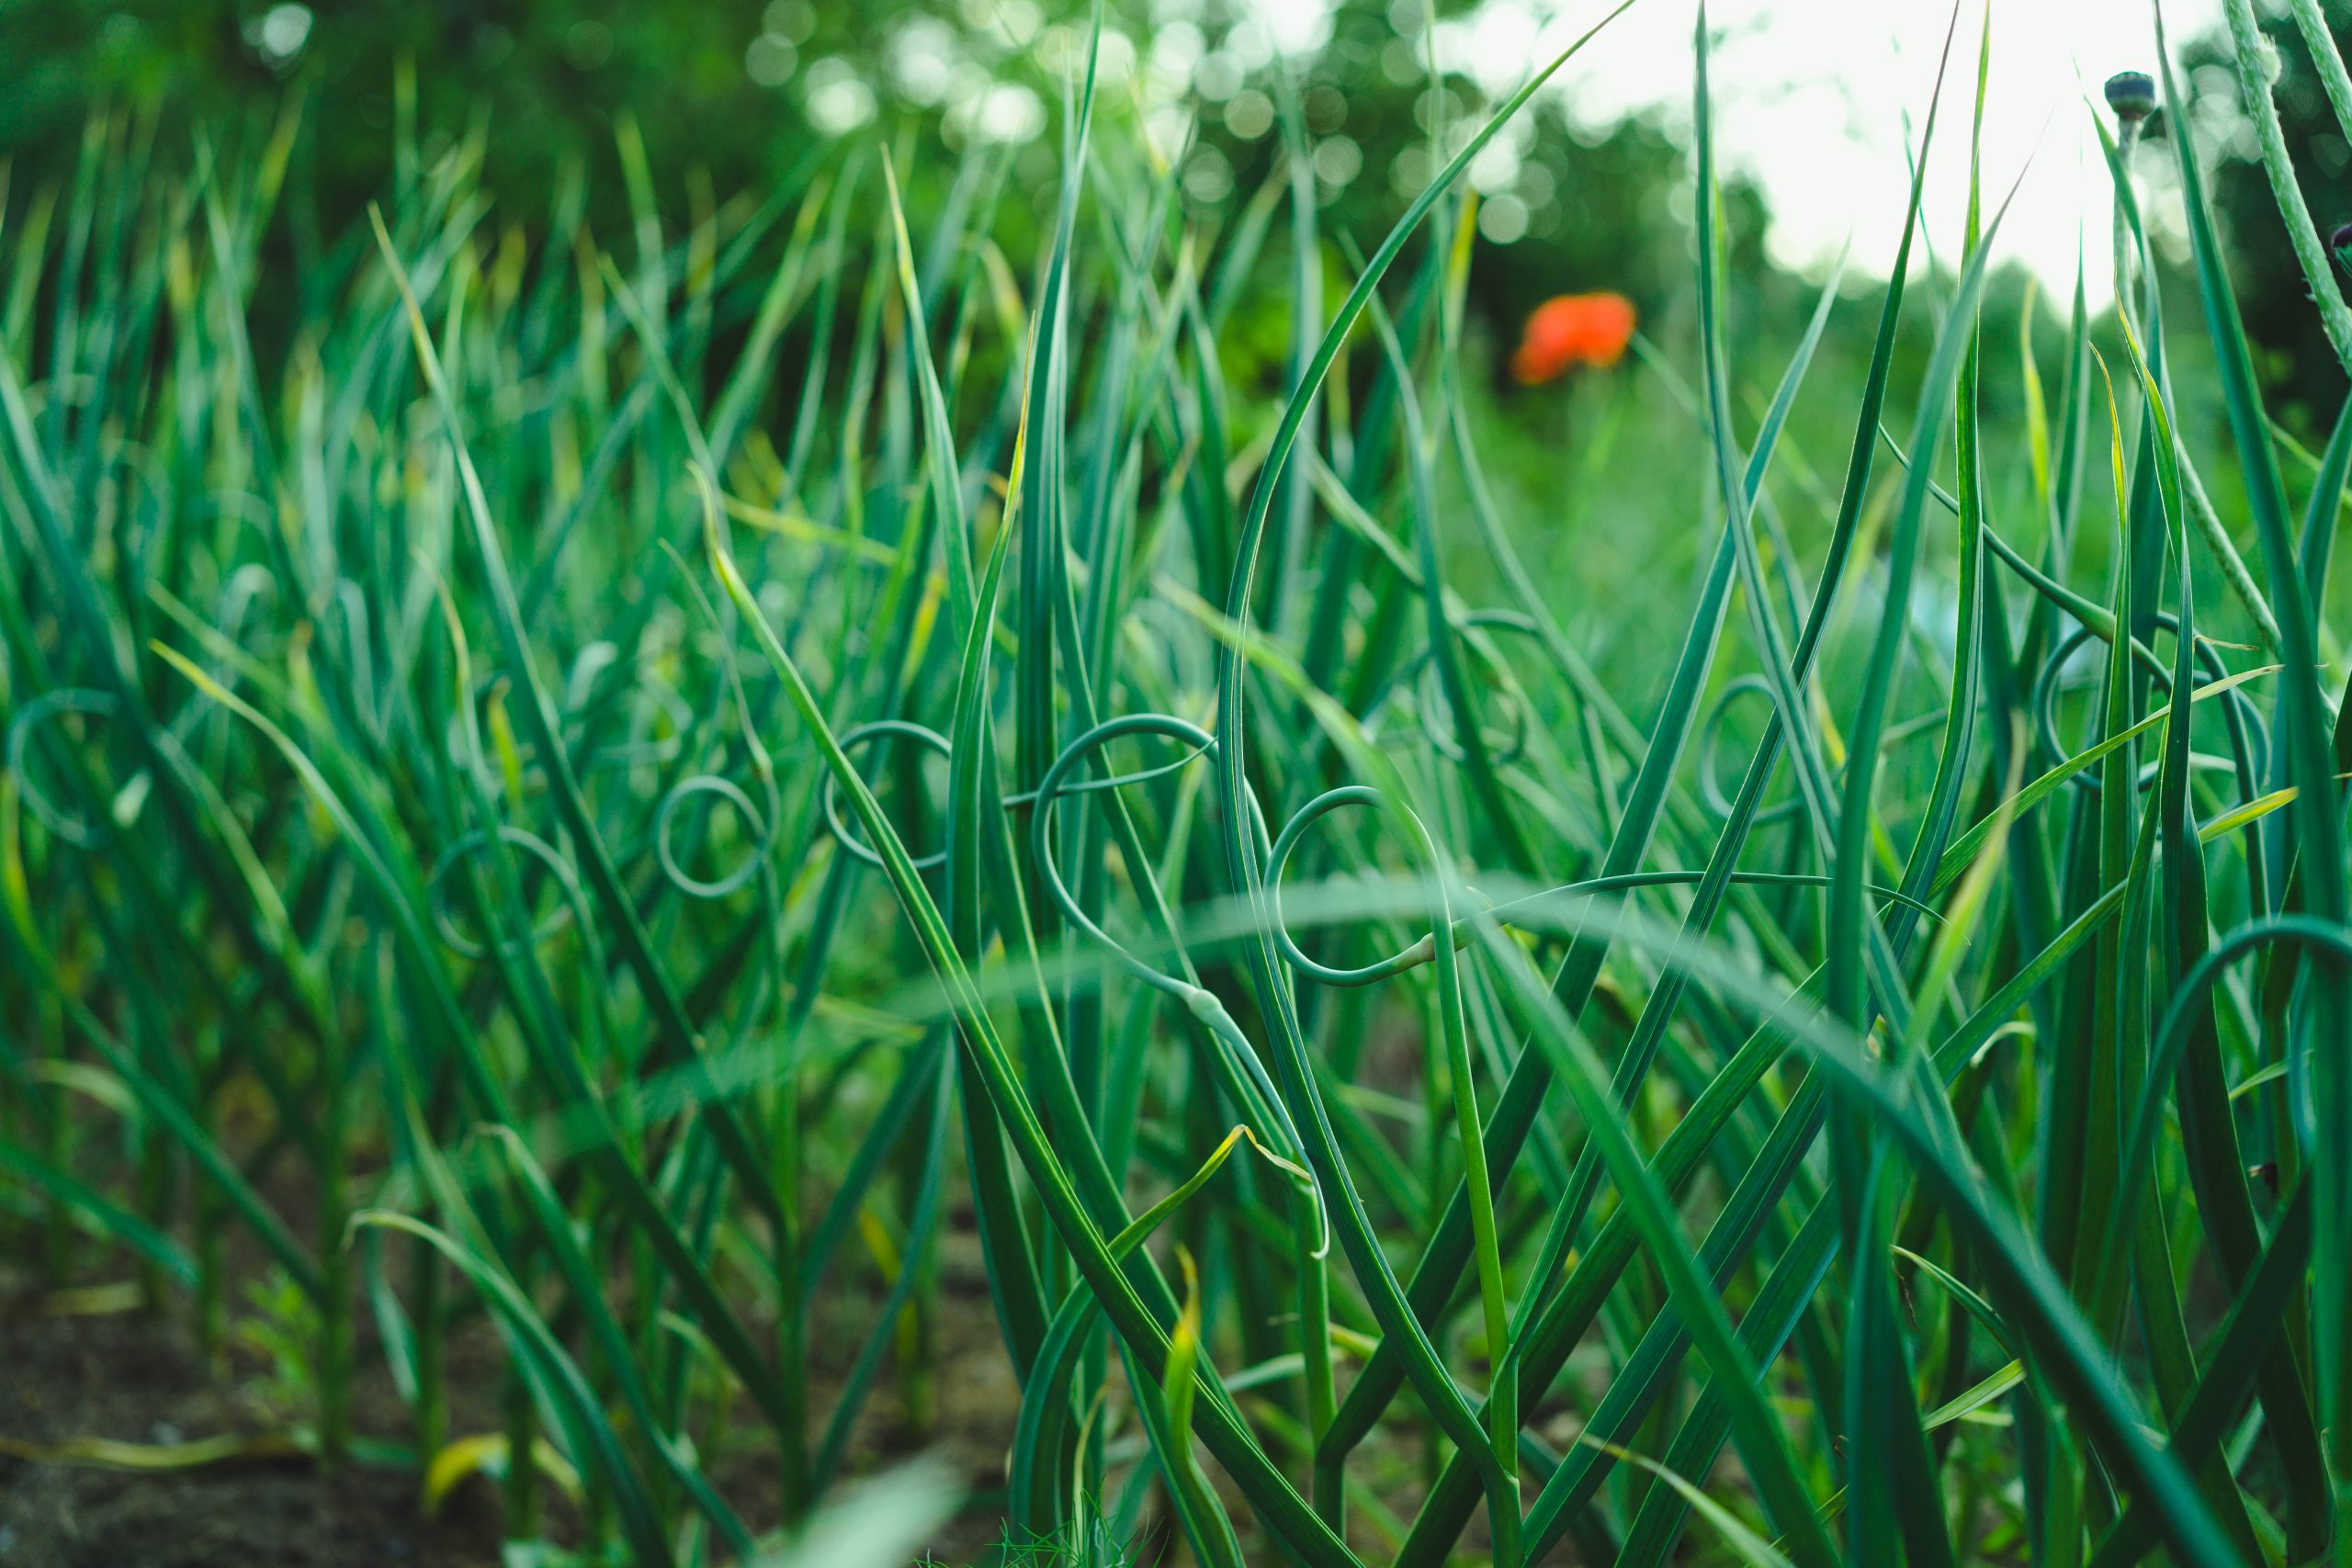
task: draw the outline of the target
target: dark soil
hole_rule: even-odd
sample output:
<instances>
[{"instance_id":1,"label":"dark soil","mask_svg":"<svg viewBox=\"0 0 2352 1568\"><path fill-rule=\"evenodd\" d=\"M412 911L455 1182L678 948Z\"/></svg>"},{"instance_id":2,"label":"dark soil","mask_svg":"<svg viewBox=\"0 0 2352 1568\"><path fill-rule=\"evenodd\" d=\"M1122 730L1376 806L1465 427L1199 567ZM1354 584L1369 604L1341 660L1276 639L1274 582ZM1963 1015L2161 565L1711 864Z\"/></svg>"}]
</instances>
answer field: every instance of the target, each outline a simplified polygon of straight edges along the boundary
<instances>
[{"instance_id":1,"label":"dark soil","mask_svg":"<svg viewBox=\"0 0 2352 1568\"><path fill-rule=\"evenodd\" d=\"M437 1523L423 1517L413 1472L354 1466L330 1476L303 1460L227 1463L175 1472L124 1472L84 1466L25 1462L0 1457L0 1565L9 1568L468 1568L498 1562L496 1506L486 1486L460 1488ZM152 1444L268 1430L275 1423L238 1397L233 1380L216 1380L175 1325L136 1314L54 1317L0 1314L0 1438L38 1444L85 1437Z\"/></svg>"},{"instance_id":2,"label":"dark soil","mask_svg":"<svg viewBox=\"0 0 2352 1568\"><path fill-rule=\"evenodd\" d=\"M435 1521L423 1516L414 1470L353 1464L328 1475L306 1459L238 1461L173 1472L129 1472L0 1456L0 1568L488 1568L500 1561L501 1511L495 1485L480 1476L460 1483ZM0 1443L43 1444L94 1438L150 1446L282 1430L288 1416L260 1403L261 1367L242 1353L224 1372L207 1367L178 1312L159 1319L134 1312L56 1316L0 1269ZM1003 1465L1020 1400L998 1333L969 1217L959 1213L941 1237L939 1313L928 1327L934 1372L911 1410L908 1382L886 1369L853 1430L839 1479L845 1485L921 1451L947 1461L972 1491L971 1504L924 1543L931 1559L950 1564L989 1560L1001 1534ZM812 1444L842 1392L841 1382L876 1307L854 1278L824 1303L812 1325ZM449 1349L453 1433L498 1431L501 1348L488 1324L477 1315L454 1325ZM756 1531L777 1525L773 1450L747 1404L729 1439L708 1457L712 1476ZM362 1315L356 1364L355 1418L359 1437L404 1444L410 1425ZM568 1510L550 1495L550 1536L570 1537Z\"/></svg>"}]
</instances>

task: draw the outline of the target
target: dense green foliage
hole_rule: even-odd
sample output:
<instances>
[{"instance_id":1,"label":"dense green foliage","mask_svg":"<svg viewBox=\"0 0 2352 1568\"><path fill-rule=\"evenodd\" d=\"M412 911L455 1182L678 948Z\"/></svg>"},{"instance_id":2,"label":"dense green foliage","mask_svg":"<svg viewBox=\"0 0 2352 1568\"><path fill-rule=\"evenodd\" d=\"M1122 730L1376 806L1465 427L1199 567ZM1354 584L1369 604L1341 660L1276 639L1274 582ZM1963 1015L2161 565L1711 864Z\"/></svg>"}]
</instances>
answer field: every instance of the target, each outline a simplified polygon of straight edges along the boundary
<instances>
[{"instance_id":1,"label":"dense green foliage","mask_svg":"<svg viewBox=\"0 0 2352 1568\"><path fill-rule=\"evenodd\" d=\"M850 135L678 226L624 137L623 222L601 229L580 183L526 222L492 212L483 129L437 145L402 129L381 211L342 231L292 185L306 119L175 162L119 116L96 120L73 184L12 211L0 321L0 1236L56 1287L135 1259L147 1300L217 1346L240 1314L273 1314L318 1461L424 1464L450 1450L449 1338L484 1314L506 1345L505 1450L582 1477L581 1557L644 1563L752 1561L833 1499L883 1380L922 1423L943 1313L988 1310L1019 1387L998 1511L1012 1549L1078 1561L1664 1563L1687 1550L1756 1564L2327 1562L2352 1533L2352 902L2343 829L2342 649L2323 615L2352 418L2314 455L2267 421L2196 159L2120 125L2114 241L2132 285L2120 321L1989 297L2000 193L1939 218L1955 262L1784 321L1786 280L1752 276L1716 185L1702 13L1694 41L1692 264L1626 368L1572 389L1558 449L1514 460L1467 301L1490 261L1461 173L1543 78L1464 143L1375 244L1320 202L1298 111L1252 192L1205 214L1131 109L1075 75L1046 186L1027 152L978 141L903 193L907 146ZM2192 268L2158 273L2133 172L2160 160L2185 207ZM411 1429L355 1431L349 1395L360 1347L390 1362ZM1967 141L1978 54L1962 33L1922 135ZM966 1228L985 1265L987 1308L942 1292L941 1253ZM538 1466L504 1465L509 1532L537 1535ZM870 1506L805 1556L849 1562Z\"/></svg>"},{"instance_id":2,"label":"dense green foliage","mask_svg":"<svg viewBox=\"0 0 2352 1568\"><path fill-rule=\"evenodd\" d=\"M264 235L262 255L291 280L320 272L320 254L380 196L396 146L414 138L429 158L470 129L485 130L482 184L507 216L541 233L549 207L577 200L600 231L620 231L631 220L628 159L642 156L651 203L673 226L691 226L716 194L799 181L809 144L842 132L824 100L842 92L900 153L911 207L928 210L969 137L973 107L1001 88L1020 101L1023 187L1046 203L998 234L1019 265L1049 220L1057 155L1047 122L1083 32L1086 6L1035 0L877 0L848 6L794 0L693 8L627 6L609 0L412 0L395 6L296 0L0 0L0 156L13 171L17 199L71 171L93 120L112 113L163 147L264 141L290 105L310 110L291 152L289 220ZM1479 13L1483 0L1105 0L1111 99L1181 107L1195 126L1182 196L1193 215L1207 220L1264 182L1282 155L1281 105L1294 94L1316 158L1323 229L1369 243L1429 178L1431 121L1467 130L1492 107L1492 76L1452 67L1432 85L1420 31L1425 17L1459 25ZM1479 191L1516 209L1524 241L1489 247L1466 309L1471 319L1507 333L1537 299L1569 288L1616 288L1650 313L1687 303L1685 145L1656 112L1609 124L1540 99L1508 128L1506 152L1472 173ZM2183 48L2201 121L2219 142L2212 197L2258 361L2288 422L2327 420L2343 389L2342 368L2309 331L2303 288L2228 83L2229 39L2220 31ZM2279 73L2273 94L2320 229L2352 218L2341 191L2352 161L2310 48L2296 28L2273 28ZM1768 283L1753 197L1725 170L1732 271L1749 288ZM1270 51L1255 16L1320 12L1311 48ZM294 290L253 302L259 336L329 302ZM1278 297L1251 290L1236 337L1282 339Z\"/></svg>"}]
</instances>

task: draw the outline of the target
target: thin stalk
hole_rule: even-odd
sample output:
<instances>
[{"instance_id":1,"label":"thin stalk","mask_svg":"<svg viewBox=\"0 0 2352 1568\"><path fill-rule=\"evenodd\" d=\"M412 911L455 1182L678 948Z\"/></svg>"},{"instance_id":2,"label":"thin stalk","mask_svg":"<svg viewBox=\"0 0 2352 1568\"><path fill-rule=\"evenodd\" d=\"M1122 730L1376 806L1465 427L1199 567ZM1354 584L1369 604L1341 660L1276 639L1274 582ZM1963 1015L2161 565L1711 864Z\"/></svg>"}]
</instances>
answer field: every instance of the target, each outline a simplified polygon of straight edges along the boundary
<instances>
[{"instance_id":1,"label":"thin stalk","mask_svg":"<svg viewBox=\"0 0 2352 1568\"><path fill-rule=\"evenodd\" d=\"M2263 35L2253 12L2252 0L2222 0L2243 106L2254 126L2260 159L2290 242L2329 342L2340 364L2352 374L2352 305L2346 304L2301 190L2271 89L2270 64L2276 58L2275 48ZM2346 73L2322 23L2315 18L2305 27L2307 39L2316 35L2326 46L2313 49L2314 61L2334 60L2336 78ZM2320 71L2334 104L2335 87L2324 65Z\"/></svg>"}]
</instances>

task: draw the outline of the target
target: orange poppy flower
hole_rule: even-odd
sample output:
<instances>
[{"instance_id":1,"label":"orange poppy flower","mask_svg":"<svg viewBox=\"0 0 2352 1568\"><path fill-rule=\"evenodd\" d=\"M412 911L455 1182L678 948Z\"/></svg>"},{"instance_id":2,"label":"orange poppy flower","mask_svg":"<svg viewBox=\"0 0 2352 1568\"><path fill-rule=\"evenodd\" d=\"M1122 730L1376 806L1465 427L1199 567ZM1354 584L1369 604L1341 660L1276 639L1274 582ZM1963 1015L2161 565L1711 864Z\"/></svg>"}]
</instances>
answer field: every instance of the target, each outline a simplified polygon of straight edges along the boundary
<instances>
[{"instance_id":1,"label":"orange poppy flower","mask_svg":"<svg viewBox=\"0 0 2352 1568\"><path fill-rule=\"evenodd\" d=\"M1635 311L1629 299L1611 291L1557 296L1538 306L1528 317L1522 341L1511 362L1512 376L1523 386L1549 381L1579 364L1608 367L1619 361L1635 328Z\"/></svg>"}]
</instances>

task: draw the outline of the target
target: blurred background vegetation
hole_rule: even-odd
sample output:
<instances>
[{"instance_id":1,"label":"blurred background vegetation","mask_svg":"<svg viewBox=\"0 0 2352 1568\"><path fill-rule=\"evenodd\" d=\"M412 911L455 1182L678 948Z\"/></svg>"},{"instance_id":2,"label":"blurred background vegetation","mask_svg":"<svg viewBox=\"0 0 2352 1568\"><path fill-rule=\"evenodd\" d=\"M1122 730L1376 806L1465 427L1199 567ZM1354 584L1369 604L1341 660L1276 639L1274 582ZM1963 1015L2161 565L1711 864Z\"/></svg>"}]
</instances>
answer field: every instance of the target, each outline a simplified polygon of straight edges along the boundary
<instances>
[{"instance_id":1,"label":"blurred background vegetation","mask_svg":"<svg viewBox=\"0 0 2352 1568\"><path fill-rule=\"evenodd\" d=\"M652 206L672 235L731 203L746 212L852 139L884 137L920 208L941 200L975 149L1012 160L991 234L1015 269L1031 265L1057 187L1060 102L1083 49L1089 7L1070 0L774 0L696 6L622 5L616 0L417 0L399 6L288 0L0 0L0 154L8 164L6 219L17 230L97 165L126 159L172 167L287 138L287 196L263 267L294 286L256 302L254 331L264 362L345 275L334 263L362 247L365 205L399 178L403 146L422 163L481 132L487 242L543 245L582 225L606 248L628 245L634 201ZM1547 96L1472 167L1482 199L1471 309L1472 390L1509 512L1558 516L1556 533L1529 547L1592 592L1679 604L1683 579L1657 555L1657 476L1611 457L1679 438L1686 426L1670 378L1632 369L1599 384L1519 389L1502 370L1526 311L1554 294L1608 288L1631 297L1666 364L1690 337L1688 151L1678 121L1657 109L1595 125ZM1468 131L1488 99L1459 72L1432 87L1425 28L1475 14L1480 0L1351 0L1292 6L1238 0L1110 0L1103 56L1108 95L1162 149L1181 151L1189 214L1209 237L1242 221L1282 223L1283 114L1301 117L1326 234L1370 246L1430 175L1432 142ZM2216 197L2235 245L2240 292L2281 423L2308 443L2321 441L2345 390L2278 220L2216 35L2184 51L2208 134L2225 155ZM1726 192L1735 332L1753 367L1781 365L1824 279L1792 276L1767 255L1765 197L1740 183ZM2294 29L2281 27L2278 100L2315 220L2328 228L2352 215L2340 187L2352 164ZM1268 244L1217 345L1228 378L1275 386L1291 347L1287 254ZM2029 280L2012 267L1989 290L1984 333L1996 356L1984 386L1986 427L2022 443L2023 388L2016 356ZM1841 460L1847 399L1802 402L1786 446L1792 473ZM1875 306L1859 298L1835 318L1815 377L1857 384ZM2044 284L2040 369L2055 385L2066 299ZM1926 319L1914 311L1895 384L1905 385L1928 350ZM2165 152L2143 147L2143 176L2169 185ZM1687 554L1696 532L1676 526L1666 547ZM1752 379L1742 395L1758 411L1770 386ZM1846 292L1875 297L1878 280L1855 276ZM2183 416L2194 436L2206 414L2192 399ZM1325 257L1331 278L1344 264L1344 240Z\"/></svg>"}]
</instances>

